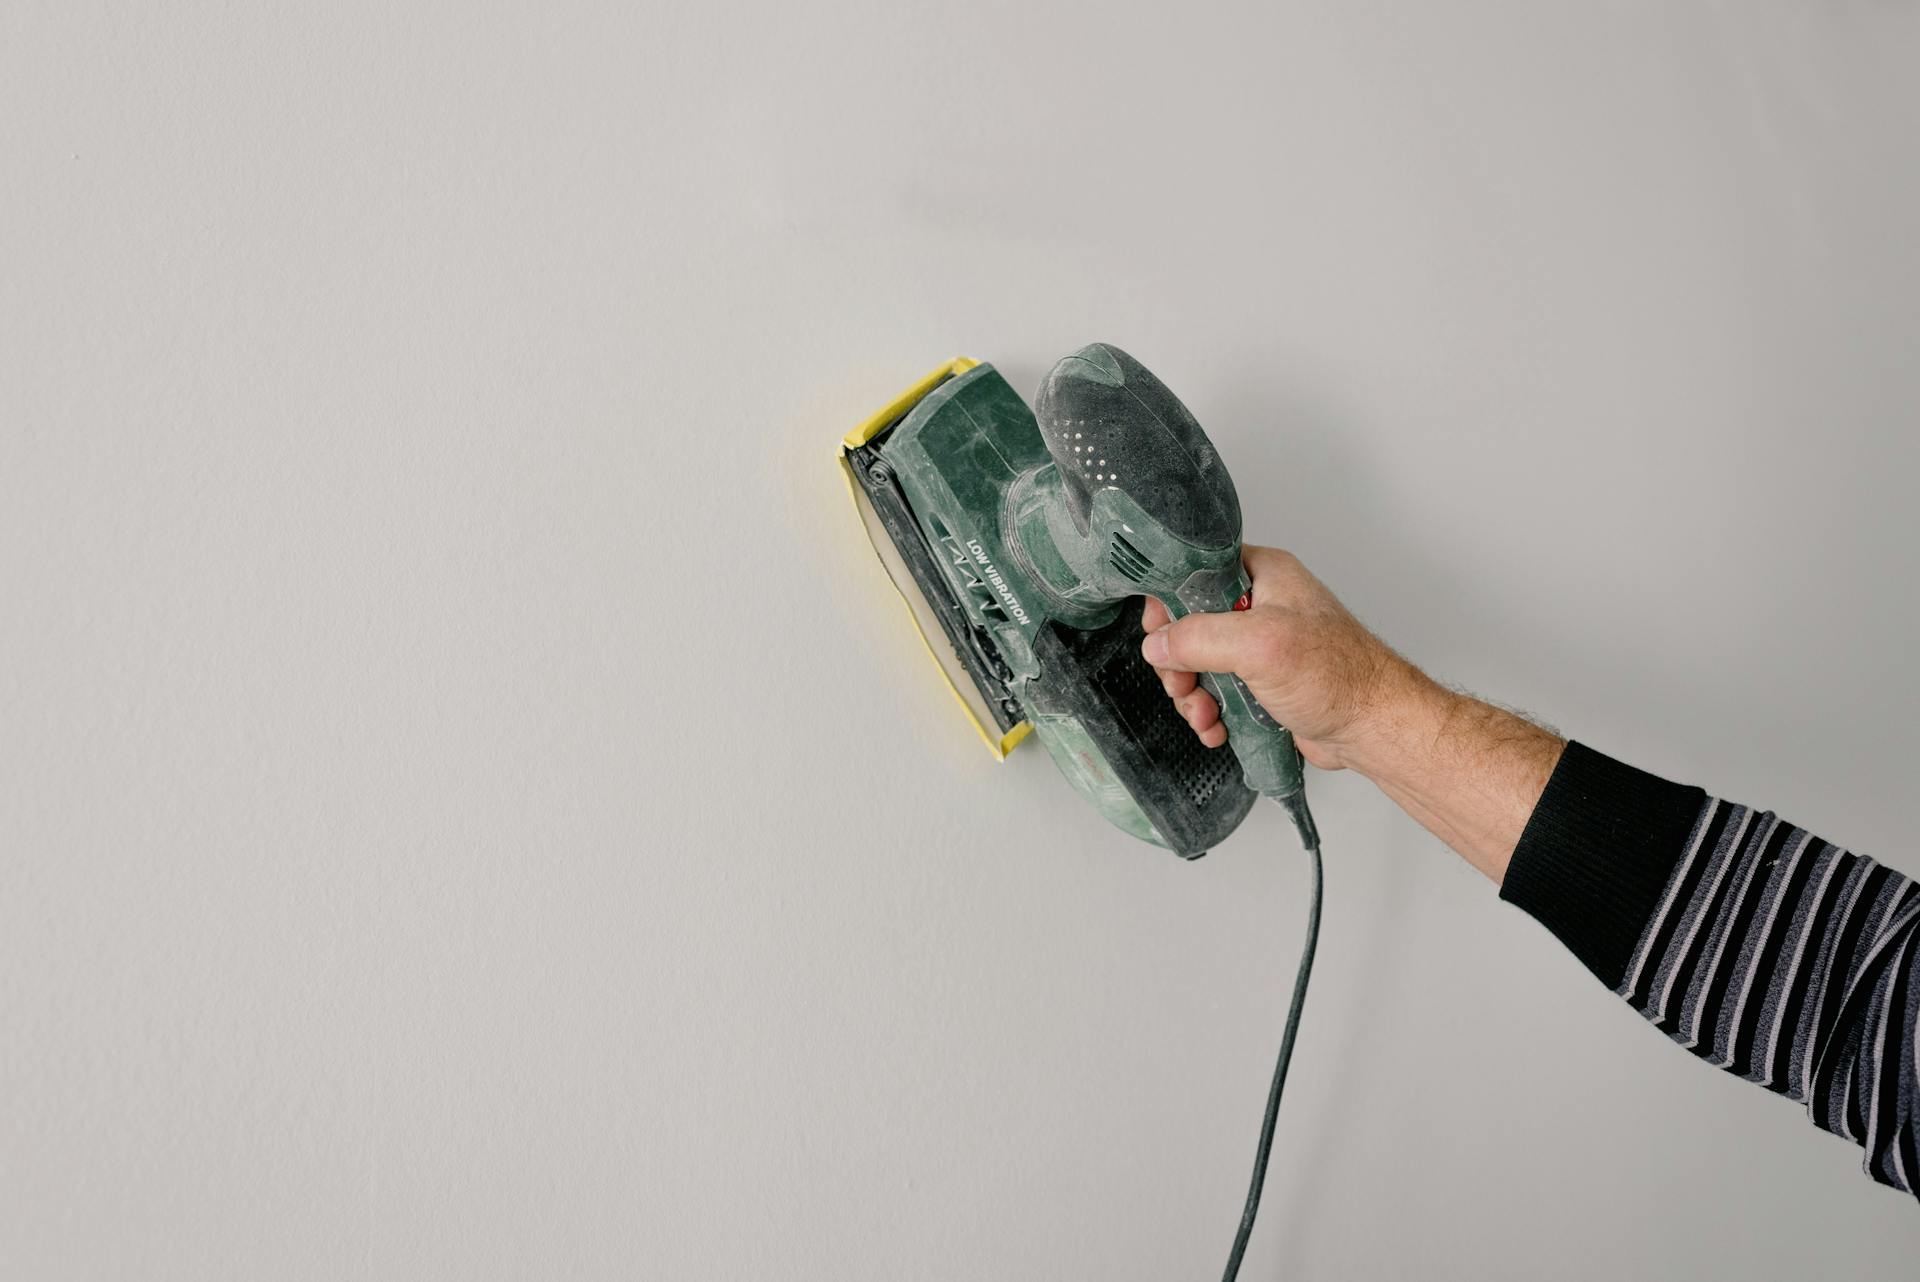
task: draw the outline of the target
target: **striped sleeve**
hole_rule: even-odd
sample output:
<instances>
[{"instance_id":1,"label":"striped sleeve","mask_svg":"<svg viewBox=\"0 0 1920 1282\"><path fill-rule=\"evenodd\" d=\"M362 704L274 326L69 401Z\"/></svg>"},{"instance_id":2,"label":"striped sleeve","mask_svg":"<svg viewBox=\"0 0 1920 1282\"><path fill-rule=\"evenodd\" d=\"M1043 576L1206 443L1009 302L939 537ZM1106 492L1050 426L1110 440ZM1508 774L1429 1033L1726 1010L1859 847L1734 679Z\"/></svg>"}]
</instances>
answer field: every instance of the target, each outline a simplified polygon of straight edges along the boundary
<instances>
[{"instance_id":1,"label":"striped sleeve","mask_svg":"<svg viewBox=\"0 0 1920 1282\"><path fill-rule=\"evenodd\" d=\"M1718 799L1632 768L1576 743L1568 745L1515 851L1500 894L1538 918L1625 1000L1678 1044L1717 1067L1806 1105L1814 1124L1863 1146L1866 1169L1876 1180L1914 1194L1920 1187L1920 1152L1915 1152L1920 1106L1920 888L1903 876L1765 812Z\"/></svg>"}]
</instances>

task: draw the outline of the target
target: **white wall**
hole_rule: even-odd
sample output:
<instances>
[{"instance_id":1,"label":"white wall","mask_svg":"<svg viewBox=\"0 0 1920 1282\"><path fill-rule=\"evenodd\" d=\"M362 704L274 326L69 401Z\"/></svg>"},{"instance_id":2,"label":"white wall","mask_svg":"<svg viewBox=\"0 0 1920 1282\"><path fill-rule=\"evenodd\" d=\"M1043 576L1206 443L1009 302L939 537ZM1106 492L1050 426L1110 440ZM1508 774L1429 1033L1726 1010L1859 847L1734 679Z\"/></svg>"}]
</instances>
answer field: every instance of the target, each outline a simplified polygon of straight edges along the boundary
<instances>
[{"instance_id":1,"label":"white wall","mask_svg":"<svg viewBox=\"0 0 1920 1282\"><path fill-rule=\"evenodd\" d=\"M827 6L622 5L10 6L0 30L0 1274L10 1278L1157 1279L1214 1275L1233 1228L1300 927L1305 865L1275 812L1193 867L1109 831L1034 750L995 768L952 714L861 542L830 460L835 437L940 358L991 358L1025 391L1056 356L1096 337L1129 347L1190 400L1234 469L1254 538L1295 548L1371 623L1438 674L1526 708L1615 755L1786 815L1913 872L1912 774L1920 227L1920 10L1900 3L918 5L838 0ZM1788 1104L1692 1062L1604 991L1560 947L1357 779L1313 778L1331 865L1325 945L1248 1278L1870 1278L1911 1272L1920 1218Z\"/></svg>"}]
</instances>

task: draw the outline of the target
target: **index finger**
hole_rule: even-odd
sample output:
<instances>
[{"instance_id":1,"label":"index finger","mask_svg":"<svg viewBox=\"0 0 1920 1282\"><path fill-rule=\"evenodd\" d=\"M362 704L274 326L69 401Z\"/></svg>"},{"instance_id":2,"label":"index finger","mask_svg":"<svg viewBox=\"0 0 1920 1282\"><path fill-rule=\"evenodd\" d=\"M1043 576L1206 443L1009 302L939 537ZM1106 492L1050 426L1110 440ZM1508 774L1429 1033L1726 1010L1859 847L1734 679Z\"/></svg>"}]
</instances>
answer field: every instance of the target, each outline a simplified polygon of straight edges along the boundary
<instances>
[{"instance_id":1,"label":"index finger","mask_svg":"<svg viewBox=\"0 0 1920 1282\"><path fill-rule=\"evenodd\" d=\"M1299 577L1306 572L1295 556L1285 550L1246 543L1242 549L1242 562L1252 582L1252 598L1255 605L1282 603L1296 591Z\"/></svg>"},{"instance_id":2,"label":"index finger","mask_svg":"<svg viewBox=\"0 0 1920 1282\"><path fill-rule=\"evenodd\" d=\"M1170 621L1170 615L1164 604L1157 598L1148 595L1145 599L1142 621L1143 631L1151 632L1167 625Z\"/></svg>"}]
</instances>

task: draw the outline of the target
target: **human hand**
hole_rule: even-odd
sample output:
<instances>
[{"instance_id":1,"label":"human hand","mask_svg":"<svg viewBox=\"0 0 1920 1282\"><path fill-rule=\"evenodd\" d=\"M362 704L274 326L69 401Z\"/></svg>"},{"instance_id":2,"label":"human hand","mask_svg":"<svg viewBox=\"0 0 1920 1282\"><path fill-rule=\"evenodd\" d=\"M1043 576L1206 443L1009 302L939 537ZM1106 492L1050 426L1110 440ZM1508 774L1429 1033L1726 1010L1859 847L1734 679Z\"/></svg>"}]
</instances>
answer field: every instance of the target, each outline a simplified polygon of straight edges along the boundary
<instances>
[{"instance_id":1,"label":"human hand","mask_svg":"<svg viewBox=\"0 0 1920 1282\"><path fill-rule=\"evenodd\" d=\"M1364 627L1291 553L1249 544L1242 557L1252 581L1252 606L1245 611L1190 615L1172 623L1164 604L1149 597L1143 616L1143 655L1159 674L1166 692L1204 744L1213 749L1225 744L1228 734L1213 697L1198 685L1198 672L1235 673L1274 719L1291 730L1305 759L1317 767L1334 770L1353 764L1369 738L1392 719L1398 702L1446 693Z\"/></svg>"}]
</instances>

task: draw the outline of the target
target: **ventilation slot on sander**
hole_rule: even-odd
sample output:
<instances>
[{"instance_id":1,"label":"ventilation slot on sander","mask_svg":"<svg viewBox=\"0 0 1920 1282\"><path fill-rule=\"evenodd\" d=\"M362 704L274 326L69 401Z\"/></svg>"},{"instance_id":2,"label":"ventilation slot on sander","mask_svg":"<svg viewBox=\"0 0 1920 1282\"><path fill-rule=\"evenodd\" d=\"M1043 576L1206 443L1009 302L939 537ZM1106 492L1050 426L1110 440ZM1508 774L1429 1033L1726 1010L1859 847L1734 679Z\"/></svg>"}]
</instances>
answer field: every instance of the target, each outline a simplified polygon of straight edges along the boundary
<instances>
[{"instance_id":1,"label":"ventilation slot on sander","mask_svg":"<svg viewBox=\"0 0 1920 1282\"><path fill-rule=\"evenodd\" d=\"M1153 562L1126 539L1116 534L1111 542L1109 559L1114 568L1126 578L1136 583L1143 581L1153 568Z\"/></svg>"},{"instance_id":2,"label":"ventilation slot on sander","mask_svg":"<svg viewBox=\"0 0 1920 1282\"><path fill-rule=\"evenodd\" d=\"M1205 748L1167 697L1156 673L1140 654L1142 598L1133 598L1121 607L1111 624L1084 631L1050 624L1041 630L1035 647L1043 678L1027 688L1029 711L1072 715L1080 722L1114 775L1128 788L1167 846L1187 858L1196 858L1233 830L1257 798L1243 783L1237 760L1231 750Z\"/></svg>"},{"instance_id":3,"label":"ventilation slot on sander","mask_svg":"<svg viewBox=\"0 0 1920 1282\"><path fill-rule=\"evenodd\" d=\"M1205 747L1168 700L1156 673L1130 647L1115 651L1098 673L1097 680L1141 739L1149 757L1172 776L1175 784L1195 807L1204 809L1228 783L1241 788L1238 766L1232 753Z\"/></svg>"}]
</instances>

